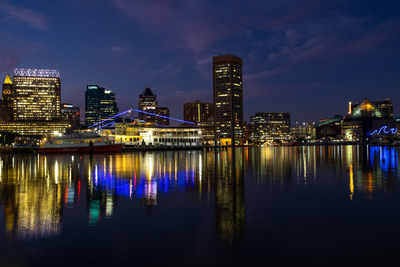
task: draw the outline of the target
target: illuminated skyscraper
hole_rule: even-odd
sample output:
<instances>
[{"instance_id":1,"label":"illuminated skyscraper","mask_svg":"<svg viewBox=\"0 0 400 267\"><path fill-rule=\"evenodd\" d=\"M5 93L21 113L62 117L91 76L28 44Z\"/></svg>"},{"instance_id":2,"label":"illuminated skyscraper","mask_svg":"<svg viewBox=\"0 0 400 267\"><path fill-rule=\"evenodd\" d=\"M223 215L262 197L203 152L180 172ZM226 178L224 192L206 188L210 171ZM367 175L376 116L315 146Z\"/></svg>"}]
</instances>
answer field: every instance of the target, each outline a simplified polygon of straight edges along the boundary
<instances>
[{"instance_id":1,"label":"illuminated skyscraper","mask_svg":"<svg viewBox=\"0 0 400 267\"><path fill-rule=\"evenodd\" d=\"M55 121L60 119L60 92L61 88L60 79L60 75L58 70L35 69L15 69L14 81L12 87L12 109L13 121Z\"/></svg>"},{"instance_id":2,"label":"illuminated skyscraper","mask_svg":"<svg viewBox=\"0 0 400 267\"><path fill-rule=\"evenodd\" d=\"M58 70L38 69L21 69L15 69L15 74L12 83L8 74L3 87L3 92L2 96L4 101L2 105L3 108L0 120L0 131L10 132L25 135L52 135L57 132L61 133L71 126L69 123L61 120L60 103L60 92L61 88L60 81L60 75ZM3 111L10 113L4 116Z\"/></svg>"},{"instance_id":3,"label":"illuminated skyscraper","mask_svg":"<svg viewBox=\"0 0 400 267\"><path fill-rule=\"evenodd\" d=\"M3 114L3 119L8 121L12 119L12 103L12 82L10 77L7 73L2 89L2 107L3 105L2 113L6 113L7 114Z\"/></svg>"},{"instance_id":4,"label":"illuminated skyscraper","mask_svg":"<svg viewBox=\"0 0 400 267\"><path fill-rule=\"evenodd\" d=\"M158 105L158 103L156 99L156 95L154 95L151 89L152 88L145 88L145 89L142 94L139 95L139 99L138 106L139 110L147 111L151 112L155 111L155 110Z\"/></svg>"},{"instance_id":5,"label":"illuminated skyscraper","mask_svg":"<svg viewBox=\"0 0 400 267\"><path fill-rule=\"evenodd\" d=\"M115 95L116 94L104 88L97 85L87 85L87 89L85 93L85 120L87 125L89 126L108 118L115 115L117 112L117 105Z\"/></svg>"},{"instance_id":6,"label":"illuminated skyscraper","mask_svg":"<svg viewBox=\"0 0 400 267\"><path fill-rule=\"evenodd\" d=\"M1 112L0 116L0 120L5 121L10 121L12 118L12 83L11 79L9 75L6 75L5 81L2 88L2 100L0 104L0 112Z\"/></svg>"},{"instance_id":7,"label":"illuminated skyscraper","mask_svg":"<svg viewBox=\"0 0 400 267\"><path fill-rule=\"evenodd\" d=\"M225 55L221 56L213 57L213 84L215 113L215 134L216 142L222 145L231 144L238 144L242 142L243 130L243 101L242 78L242 59L233 55Z\"/></svg>"},{"instance_id":8,"label":"illuminated skyscraper","mask_svg":"<svg viewBox=\"0 0 400 267\"><path fill-rule=\"evenodd\" d=\"M151 88L145 88L145 89L142 94L139 95L138 109L146 112L155 114L160 115L160 116L155 116L150 114L140 113L138 115L139 119L144 121L161 125L168 126L169 124L169 119L168 119L164 117L169 117L169 109L166 107L158 107L158 103L156 97L156 95L152 92Z\"/></svg>"}]
</instances>

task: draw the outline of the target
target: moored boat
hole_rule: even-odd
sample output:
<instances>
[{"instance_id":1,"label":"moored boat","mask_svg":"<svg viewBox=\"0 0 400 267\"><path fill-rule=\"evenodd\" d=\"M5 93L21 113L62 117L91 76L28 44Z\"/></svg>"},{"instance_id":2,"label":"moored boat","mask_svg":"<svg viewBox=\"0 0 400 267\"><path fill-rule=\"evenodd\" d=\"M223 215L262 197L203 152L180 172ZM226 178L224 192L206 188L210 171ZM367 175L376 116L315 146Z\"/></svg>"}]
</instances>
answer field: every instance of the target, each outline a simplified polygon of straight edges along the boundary
<instances>
[{"instance_id":1,"label":"moored boat","mask_svg":"<svg viewBox=\"0 0 400 267\"><path fill-rule=\"evenodd\" d=\"M91 132L85 132L76 134L66 135L47 140L46 142L39 147L39 152L44 153L87 153L110 152L120 152L122 148L122 144L117 144L109 142L99 135L95 133Z\"/></svg>"}]
</instances>

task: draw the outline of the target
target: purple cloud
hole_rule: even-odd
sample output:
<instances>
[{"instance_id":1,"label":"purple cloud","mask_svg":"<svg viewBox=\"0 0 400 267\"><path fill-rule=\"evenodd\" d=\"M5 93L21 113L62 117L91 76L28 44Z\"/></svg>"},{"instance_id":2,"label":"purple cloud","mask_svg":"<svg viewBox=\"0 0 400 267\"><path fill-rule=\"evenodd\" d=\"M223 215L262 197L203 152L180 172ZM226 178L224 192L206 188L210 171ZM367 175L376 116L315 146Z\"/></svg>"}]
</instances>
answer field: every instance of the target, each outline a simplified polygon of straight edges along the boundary
<instances>
[{"instance_id":1,"label":"purple cloud","mask_svg":"<svg viewBox=\"0 0 400 267\"><path fill-rule=\"evenodd\" d=\"M6 2L3 2L0 11L6 14L2 21L16 20L15 21L23 23L35 29L43 30L47 31L49 28L47 21L47 17L44 15L34 10L10 4Z\"/></svg>"},{"instance_id":2,"label":"purple cloud","mask_svg":"<svg viewBox=\"0 0 400 267\"><path fill-rule=\"evenodd\" d=\"M370 22L367 18L360 18L341 15L337 15L319 20L310 20L300 24L294 25L288 25L275 31L275 36L283 36L280 40L281 46L274 45L271 52L266 56L265 70L253 73L247 74L244 77L249 83L259 79L265 79L293 71L301 67L304 63L322 60L327 60L339 56L354 55L362 53L367 53L379 47L382 43L396 37L400 32L400 20L396 19L390 19L371 27Z\"/></svg>"},{"instance_id":3,"label":"purple cloud","mask_svg":"<svg viewBox=\"0 0 400 267\"><path fill-rule=\"evenodd\" d=\"M124 54L130 51L130 48L125 46L117 45L113 46L111 46L111 51L114 52L114 53L119 55Z\"/></svg>"},{"instance_id":4,"label":"purple cloud","mask_svg":"<svg viewBox=\"0 0 400 267\"><path fill-rule=\"evenodd\" d=\"M117 8L129 16L139 24L143 26L157 34L165 35L165 38L168 44L175 47L188 49L196 53L202 52L219 41L234 34L240 34L244 38L248 37L252 34L249 28L262 29L274 27L287 23L308 15L315 11L310 8L297 8L290 11L285 16L274 18L274 13L269 10L268 6L259 6L258 1L250 1L245 3L241 1L235 1L229 2L229 9L226 4L207 0L203 1L163 0L154 1L140 0L136 1L122 0L108 0ZM269 21L264 25L260 25L260 21ZM249 12L243 12L244 8Z\"/></svg>"}]
</instances>

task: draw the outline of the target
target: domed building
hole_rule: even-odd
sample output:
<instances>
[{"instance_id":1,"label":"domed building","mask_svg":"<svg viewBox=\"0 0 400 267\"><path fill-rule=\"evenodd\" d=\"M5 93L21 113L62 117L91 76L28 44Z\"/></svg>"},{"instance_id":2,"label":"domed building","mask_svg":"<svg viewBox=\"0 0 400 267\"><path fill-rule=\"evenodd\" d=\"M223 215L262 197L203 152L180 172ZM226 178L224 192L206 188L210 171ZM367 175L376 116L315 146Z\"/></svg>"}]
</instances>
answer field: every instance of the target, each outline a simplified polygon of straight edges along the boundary
<instances>
[{"instance_id":1,"label":"domed building","mask_svg":"<svg viewBox=\"0 0 400 267\"><path fill-rule=\"evenodd\" d=\"M372 102L367 99L365 99L354 108L350 108L350 114L343 120L342 129L344 139L348 141L379 142L389 141L395 137L397 133L396 121L393 119L393 115L386 112L379 108Z\"/></svg>"}]
</instances>

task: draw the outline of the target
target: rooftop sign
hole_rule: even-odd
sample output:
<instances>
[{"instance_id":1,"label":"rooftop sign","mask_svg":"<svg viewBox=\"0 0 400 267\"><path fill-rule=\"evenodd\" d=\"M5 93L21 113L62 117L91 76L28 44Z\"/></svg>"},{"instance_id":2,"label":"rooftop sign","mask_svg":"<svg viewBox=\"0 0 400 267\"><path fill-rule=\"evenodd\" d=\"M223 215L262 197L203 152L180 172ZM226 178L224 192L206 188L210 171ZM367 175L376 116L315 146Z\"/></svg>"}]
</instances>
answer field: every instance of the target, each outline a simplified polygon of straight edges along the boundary
<instances>
[{"instance_id":1,"label":"rooftop sign","mask_svg":"<svg viewBox=\"0 0 400 267\"><path fill-rule=\"evenodd\" d=\"M19 76L38 77L51 77L58 78L60 77L60 73L58 70L44 69L30 69L16 68L14 72L15 76Z\"/></svg>"}]
</instances>

